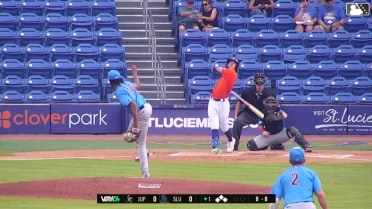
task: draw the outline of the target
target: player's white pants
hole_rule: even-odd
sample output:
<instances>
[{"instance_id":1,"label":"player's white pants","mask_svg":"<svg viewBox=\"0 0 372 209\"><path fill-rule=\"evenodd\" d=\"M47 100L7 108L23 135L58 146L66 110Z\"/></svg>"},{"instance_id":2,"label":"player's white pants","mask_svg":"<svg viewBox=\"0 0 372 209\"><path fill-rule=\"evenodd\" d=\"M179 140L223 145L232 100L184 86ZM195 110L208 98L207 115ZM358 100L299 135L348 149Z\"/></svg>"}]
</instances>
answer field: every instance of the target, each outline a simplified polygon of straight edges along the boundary
<instances>
[{"instance_id":1,"label":"player's white pants","mask_svg":"<svg viewBox=\"0 0 372 209\"><path fill-rule=\"evenodd\" d=\"M215 129L221 129L222 133L228 131L229 127L228 126L228 122L230 110L230 104L228 100L229 99L221 99L220 101L216 101L211 98L209 101L208 106L208 112L209 122L212 130Z\"/></svg>"},{"instance_id":2,"label":"player's white pants","mask_svg":"<svg viewBox=\"0 0 372 209\"><path fill-rule=\"evenodd\" d=\"M149 170L147 152L146 141L147 143L147 135L149 123L149 120L151 116L152 112L152 107L149 103L145 103L143 109L139 110L138 115L138 127L141 131L141 133L136 143L137 143L138 150L139 162L141 167L141 171L143 176L145 175L149 176ZM132 119L129 124L128 129L130 131L133 126L133 119Z\"/></svg>"},{"instance_id":3,"label":"player's white pants","mask_svg":"<svg viewBox=\"0 0 372 209\"><path fill-rule=\"evenodd\" d=\"M284 209L316 209L316 207L313 202L300 202L298 203L290 203L285 206Z\"/></svg>"}]
</instances>

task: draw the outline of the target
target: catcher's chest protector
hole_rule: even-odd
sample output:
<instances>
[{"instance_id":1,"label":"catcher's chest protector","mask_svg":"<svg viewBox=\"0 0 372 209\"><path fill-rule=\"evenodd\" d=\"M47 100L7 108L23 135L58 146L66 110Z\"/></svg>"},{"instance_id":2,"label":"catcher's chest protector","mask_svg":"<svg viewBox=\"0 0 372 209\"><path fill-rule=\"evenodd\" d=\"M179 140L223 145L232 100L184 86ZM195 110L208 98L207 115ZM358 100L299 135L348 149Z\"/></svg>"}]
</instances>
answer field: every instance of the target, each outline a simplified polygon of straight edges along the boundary
<instances>
[{"instance_id":1,"label":"catcher's chest protector","mask_svg":"<svg viewBox=\"0 0 372 209\"><path fill-rule=\"evenodd\" d=\"M284 123L283 125L283 120L281 112L273 112L271 113L265 113L263 120L264 129L269 132L270 132L271 135L278 133L283 129Z\"/></svg>"}]
</instances>

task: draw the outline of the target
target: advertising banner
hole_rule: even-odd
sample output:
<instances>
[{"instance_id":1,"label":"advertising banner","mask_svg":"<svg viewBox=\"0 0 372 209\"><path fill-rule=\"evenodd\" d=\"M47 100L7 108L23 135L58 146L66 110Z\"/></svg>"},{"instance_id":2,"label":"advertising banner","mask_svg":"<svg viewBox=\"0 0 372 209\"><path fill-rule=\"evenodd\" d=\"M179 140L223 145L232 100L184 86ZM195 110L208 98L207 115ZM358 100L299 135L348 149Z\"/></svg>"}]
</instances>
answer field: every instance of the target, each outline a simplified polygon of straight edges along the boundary
<instances>
[{"instance_id":1,"label":"advertising banner","mask_svg":"<svg viewBox=\"0 0 372 209\"><path fill-rule=\"evenodd\" d=\"M353 135L372 135L372 107L370 106L349 106L348 109L348 115L343 116L341 120L343 122L347 122L348 126L347 125L348 130L348 134Z\"/></svg>"},{"instance_id":2,"label":"advertising banner","mask_svg":"<svg viewBox=\"0 0 372 209\"><path fill-rule=\"evenodd\" d=\"M50 114L50 105L48 104L27 105L21 104L5 104L0 106L0 134L18 134L22 133L39 134L50 134L50 123L61 123L63 119L60 115L54 114Z\"/></svg>"},{"instance_id":3,"label":"advertising banner","mask_svg":"<svg viewBox=\"0 0 372 209\"><path fill-rule=\"evenodd\" d=\"M124 128L124 123L122 119L124 115L122 111L122 107L118 104L65 104L51 104L51 114L60 115L61 119L60 123L51 124L51 133L83 133L88 134L90 133L95 134L122 133Z\"/></svg>"}]
</instances>

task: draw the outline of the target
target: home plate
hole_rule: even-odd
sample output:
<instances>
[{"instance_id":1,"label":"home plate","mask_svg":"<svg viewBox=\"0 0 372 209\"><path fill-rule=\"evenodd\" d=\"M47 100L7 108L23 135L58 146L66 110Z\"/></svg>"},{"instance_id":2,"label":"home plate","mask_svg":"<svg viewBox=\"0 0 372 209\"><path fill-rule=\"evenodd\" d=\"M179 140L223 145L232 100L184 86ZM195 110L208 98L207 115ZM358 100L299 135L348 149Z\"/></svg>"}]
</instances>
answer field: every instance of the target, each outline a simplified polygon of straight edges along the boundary
<instances>
[{"instance_id":1,"label":"home plate","mask_svg":"<svg viewBox=\"0 0 372 209\"><path fill-rule=\"evenodd\" d=\"M161 188L162 184L158 183L139 183L138 186L138 188L142 188L153 189L157 189Z\"/></svg>"}]
</instances>

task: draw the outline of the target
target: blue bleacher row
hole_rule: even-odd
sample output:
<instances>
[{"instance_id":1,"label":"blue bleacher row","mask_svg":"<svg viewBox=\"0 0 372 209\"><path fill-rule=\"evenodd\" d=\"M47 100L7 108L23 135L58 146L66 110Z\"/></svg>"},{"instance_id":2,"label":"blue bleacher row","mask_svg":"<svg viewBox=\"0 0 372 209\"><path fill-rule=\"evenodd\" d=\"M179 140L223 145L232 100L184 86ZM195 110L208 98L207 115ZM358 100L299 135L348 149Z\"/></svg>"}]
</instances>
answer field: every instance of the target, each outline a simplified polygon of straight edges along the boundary
<instances>
[{"instance_id":1,"label":"blue bleacher row","mask_svg":"<svg viewBox=\"0 0 372 209\"><path fill-rule=\"evenodd\" d=\"M18 0L2 0L0 3L0 12L4 12L12 14L17 16L23 13L33 13L41 16L46 15L50 13L59 13L65 15L71 16L78 13L83 13L92 16L94 16L100 13L109 13L115 15L116 13L116 5L114 0L94 0L90 1L80 0Z\"/></svg>"},{"instance_id":2,"label":"blue bleacher row","mask_svg":"<svg viewBox=\"0 0 372 209\"><path fill-rule=\"evenodd\" d=\"M116 16L109 13L100 13L95 16L90 16L86 14L82 13L78 13L71 16L65 16L61 14L57 13L50 13L44 16L40 16L33 13L21 13L20 16L15 16L9 13L0 12L0 28L8 28L14 31L18 31L24 28L31 28L35 29L39 31L44 31L50 28L59 28L65 31L72 31L77 28L85 28L91 31L97 31L103 28L109 28L118 29L118 19Z\"/></svg>"},{"instance_id":3,"label":"blue bleacher row","mask_svg":"<svg viewBox=\"0 0 372 209\"><path fill-rule=\"evenodd\" d=\"M282 103L287 104L372 104L372 79L366 76L361 76L354 78L356 79L349 80L341 76L336 76L328 80L322 78L318 76L311 76L302 80L297 78L294 76L286 76L280 79L275 82L277 99ZM185 93L189 100L193 104L203 104L207 105L211 95L211 91L217 81L207 76L195 76L189 80ZM251 76L246 79L238 79L234 86L233 90L238 93L241 93L244 88L254 86L254 76ZM228 98L233 105L239 100L231 93ZM270 80L265 85L268 89L272 85Z\"/></svg>"}]
</instances>

